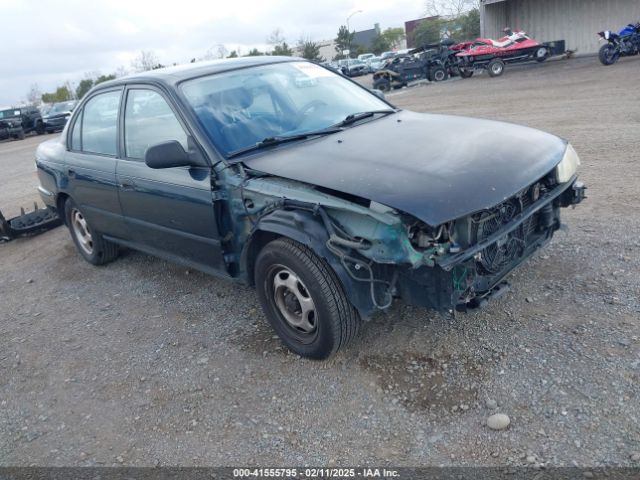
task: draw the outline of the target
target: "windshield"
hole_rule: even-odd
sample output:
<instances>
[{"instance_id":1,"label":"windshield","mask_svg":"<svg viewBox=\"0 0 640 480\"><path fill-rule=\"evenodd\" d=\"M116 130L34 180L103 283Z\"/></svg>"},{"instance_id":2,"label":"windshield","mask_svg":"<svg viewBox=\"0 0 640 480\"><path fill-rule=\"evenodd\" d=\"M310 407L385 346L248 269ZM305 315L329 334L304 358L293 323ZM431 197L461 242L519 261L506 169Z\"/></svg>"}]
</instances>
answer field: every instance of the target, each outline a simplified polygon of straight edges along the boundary
<instances>
[{"instance_id":1,"label":"windshield","mask_svg":"<svg viewBox=\"0 0 640 480\"><path fill-rule=\"evenodd\" d=\"M71 101L67 102L62 102L54 104L49 111L49 115L64 112L68 112L72 110L74 106L75 102Z\"/></svg>"},{"instance_id":2,"label":"windshield","mask_svg":"<svg viewBox=\"0 0 640 480\"><path fill-rule=\"evenodd\" d=\"M20 109L10 109L6 110L0 111L0 119L12 118L17 117L21 115L21 113Z\"/></svg>"},{"instance_id":3,"label":"windshield","mask_svg":"<svg viewBox=\"0 0 640 480\"><path fill-rule=\"evenodd\" d=\"M350 114L381 110L391 110L390 106L374 95L331 71L309 62L288 62L236 70L187 81L182 86L182 90L200 123L215 146L226 156L233 152L250 147L267 138L297 135L324 129L339 124Z\"/></svg>"}]
</instances>

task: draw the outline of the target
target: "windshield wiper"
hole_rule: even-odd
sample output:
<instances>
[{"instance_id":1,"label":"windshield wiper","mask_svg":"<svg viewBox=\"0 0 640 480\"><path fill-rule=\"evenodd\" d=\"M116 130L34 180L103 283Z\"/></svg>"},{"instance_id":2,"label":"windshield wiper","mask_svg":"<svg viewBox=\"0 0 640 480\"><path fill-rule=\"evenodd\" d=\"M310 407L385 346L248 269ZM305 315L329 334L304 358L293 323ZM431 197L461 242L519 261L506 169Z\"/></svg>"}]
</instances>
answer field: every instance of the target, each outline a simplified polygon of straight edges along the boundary
<instances>
[{"instance_id":1,"label":"windshield wiper","mask_svg":"<svg viewBox=\"0 0 640 480\"><path fill-rule=\"evenodd\" d=\"M354 113L346 116L344 120L333 126L336 127L342 127L350 125L360 120L371 117L377 114L382 114L386 115L396 113L396 110L390 109L383 110L376 110L361 112Z\"/></svg>"},{"instance_id":2,"label":"windshield wiper","mask_svg":"<svg viewBox=\"0 0 640 480\"><path fill-rule=\"evenodd\" d=\"M231 152L227 154L227 158L230 159L241 155L247 153L265 148L299 140L303 140L315 136L329 135L330 134L342 131L342 129L338 126L333 126L324 129L292 135L268 137L254 144Z\"/></svg>"}]
</instances>

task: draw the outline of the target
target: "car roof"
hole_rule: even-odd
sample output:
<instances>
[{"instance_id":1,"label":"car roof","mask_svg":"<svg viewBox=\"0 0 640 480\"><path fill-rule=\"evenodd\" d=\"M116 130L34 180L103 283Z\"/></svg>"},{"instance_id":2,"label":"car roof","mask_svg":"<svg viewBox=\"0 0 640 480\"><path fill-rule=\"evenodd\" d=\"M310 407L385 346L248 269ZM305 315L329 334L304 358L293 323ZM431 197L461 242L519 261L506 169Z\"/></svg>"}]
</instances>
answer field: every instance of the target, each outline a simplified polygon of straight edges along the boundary
<instances>
[{"instance_id":1,"label":"car roof","mask_svg":"<svg viewBox=\"0 0 640 480\"><path fill-rule=\"evenodd\" d=\"M302 58L283 56L255 56L253 57L245 57L198 62L158 69L126 76L99 84L97 89L109 88L120 85L135 83L161 83L170 86L174 86L181 81L193 78L234 70L272 64L295 61L308 61Z\"/></svg>"}]
</instances>

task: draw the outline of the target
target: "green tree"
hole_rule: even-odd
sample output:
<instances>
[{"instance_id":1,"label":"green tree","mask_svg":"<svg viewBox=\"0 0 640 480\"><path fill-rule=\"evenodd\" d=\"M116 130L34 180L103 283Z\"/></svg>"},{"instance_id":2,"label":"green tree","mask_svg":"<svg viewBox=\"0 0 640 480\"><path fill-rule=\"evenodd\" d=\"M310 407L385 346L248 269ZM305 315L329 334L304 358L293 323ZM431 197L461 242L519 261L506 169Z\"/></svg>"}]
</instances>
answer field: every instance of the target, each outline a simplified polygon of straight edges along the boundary
<instances>
[{"instance_id":1,"label":"green tree","mask_svg":"<svg viewBox=\"0 0 640 480\"><path fill-rule=\"evenodd\" d=\"M272 52L272 55L285 56L292 56L294 52L293 51L288 45L285 41L281 43L283 44L275 45Z\"/></svg>"},{"instance_id":2,"label":"green tree","mask_svg":"<svg viewBox=\"0 0 640 480\"><path fill-rule=\"evenodd\" d=\"M263 56L264 54L264 53L259 51L257 48L252 48L246 56Z\"/></svg>"},{"instance_id":3,"label":"green tree","mask_svg":"<svg viewBox=\"0 0 640 480\"><path fill-rule=\"evenodd\" d=\"M116 75L114 74L110 74L108 75L101 75L96 78L94 82L94 86L95 85L108 81L112 80L116 78Z\"/></svg>"},{"instance_id":4,"label":"green tree","mask_svg":"<svg viewBox=\"0 0 640 480\"><path fill-rule=\"evenodd\" d=\"M334 58L336 59L340 59L344 58L343 51L349 49L351 45L354 36L354 32L349 32L346 26L342 25L339 29L336 37L334 41L337 54Z\"/></svg>"},{"instance_id":5,"label":"green tree","mask_svg":"<svg viewBox=\"0 0 640 480\"><path fill-rule=\"evenodd\" d=\"M238 56L238 54L236 50L234 50L226 57L229 58L237 58Z\"/></svg>"},{"instance_id":6,"label":"green tree","mask_svg":"<svg viewBox=\"0 0 640 480\"><path fill-rule=\"evenodd\" d=\"M457 21L459 29L455 37L457 41L474 40L480 36L480 13L478 8L474 8L459 17Z\"/></svg>"},{"instance_id":7,"label":"green tree","mask_svg":"<svg viewBox=\"0 0 640 480\"><path fill-rule=\"evenodd\" d=\"M53 103L67 101L74 99L73 94L67 86L61 86L56 88L56 91L52 93L46 93L42 94L42 101L45 103Z\"/></svg>"},{"instance_id":8,"label":"green tree","mask_svg":"<svg viewBox=\"0 0 640 480\"><path fill-rule=\"evenodd\" d=\"M94 86L94 81L91 79L84 79L79 82L77 89L76 87L76 97L79 99L83 98L86 93Z\"/></svg>"},{"instance_id":9,"label":"green tree","mask_svg":"<svg viewBox=\"0 0 640 480\"><path fill-rule=\"evenodd\" d=\"M297 47L302 57L308 60L320 63L321 62L326 61L320 54L320 47L317 43L312 41L309 39L301 39L298 43Z\"/></svg>"},{"instance_id":10,"label":"green tree","mask_svg":"<svg viewBox=\"0 0 640 480\"><path fill-rule=\"evenodd\" d=\"M421 22L413 32L415 45L418 47L428 44L436 43L441 40L442 30L444 24L442 20L438 19L431 19Z\"/></svg>"}]
</instances>

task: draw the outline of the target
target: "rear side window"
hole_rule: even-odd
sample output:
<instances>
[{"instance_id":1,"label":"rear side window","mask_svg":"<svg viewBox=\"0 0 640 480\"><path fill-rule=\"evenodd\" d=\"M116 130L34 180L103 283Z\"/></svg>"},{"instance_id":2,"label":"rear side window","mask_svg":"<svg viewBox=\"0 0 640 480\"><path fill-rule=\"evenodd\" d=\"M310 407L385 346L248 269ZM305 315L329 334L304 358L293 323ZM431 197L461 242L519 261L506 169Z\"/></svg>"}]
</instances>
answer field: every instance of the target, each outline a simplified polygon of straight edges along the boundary
<instances>
[{"instance_id":1,"label":"rear side window","mask_svg":"<svg viewBox=\"0 0 640 480\"><path fill-rule=\"evenodd\" d=\"M101 93L93 97L85 104L82 116L81 147L83 152L116 156L117 150L117 121L121 95L120 91Z\"/></svg>"},{"instance_id":2,"label":"rear side window","mask_svg":"<svg viewBox=\"0 0 640 480\"><path fill-rule=\"evenodd\" d=\"M128 92L124 121L125 154L127 158L136 159L143 159L146 149L150 146L173 140L178 141L188 151L187 135L166 100L158 93L152 90L142 89L133 89Z\"/></svg>"}]
</instances>

